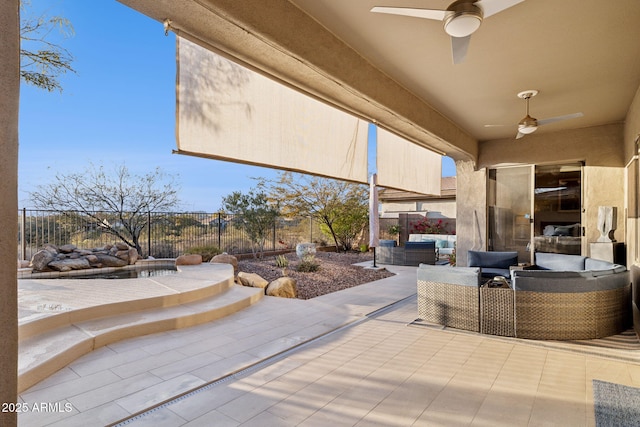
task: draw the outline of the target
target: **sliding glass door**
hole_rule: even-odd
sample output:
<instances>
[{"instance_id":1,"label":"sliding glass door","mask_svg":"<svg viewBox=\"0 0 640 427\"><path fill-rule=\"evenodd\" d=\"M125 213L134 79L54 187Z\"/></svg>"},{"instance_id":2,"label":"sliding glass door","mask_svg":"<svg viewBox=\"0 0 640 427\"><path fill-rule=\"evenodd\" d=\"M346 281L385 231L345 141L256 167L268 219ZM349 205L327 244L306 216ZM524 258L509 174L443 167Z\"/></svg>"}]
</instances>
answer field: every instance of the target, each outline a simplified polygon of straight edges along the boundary
<instances>
[{"instance_id":1,"label":"sliding glass door","mask_svg":"<svg viewBox=\"0 0 640 427\"><path fill-rule=\"evenodd\" d=\"M488 199L488 250L493 251L518 251L519 262L533 263L534 252L544 252L574 254L580 254L582 245L582 163L571 164L506 167L489 170Z\"/></svg>"},{"instance_id":2,"label":"sliding glass door","mask_svg":"<svg viewBox=\"0 0 640 427\"><path fill-rule=\"evenodd\" d=\"M530 244L532 237L532 187L533 171L531 166L521 166L496 169L489 170L488 206L489 246L489 251L517 251L519 262L531 262Z\"/></svg>"},{"instance_id":3,"label":"sliding glass door","mask_svg":"<svg viewBox=\"0 0 640 427\"><path fill-rule=\"evenodd\" d=\"M581 218L582 214L582 163L535 166L535 179L534 200L535 208L534 247L537 252L543 252L573 254L581 254L582 232Z\"/></svg>"}]
</instances>

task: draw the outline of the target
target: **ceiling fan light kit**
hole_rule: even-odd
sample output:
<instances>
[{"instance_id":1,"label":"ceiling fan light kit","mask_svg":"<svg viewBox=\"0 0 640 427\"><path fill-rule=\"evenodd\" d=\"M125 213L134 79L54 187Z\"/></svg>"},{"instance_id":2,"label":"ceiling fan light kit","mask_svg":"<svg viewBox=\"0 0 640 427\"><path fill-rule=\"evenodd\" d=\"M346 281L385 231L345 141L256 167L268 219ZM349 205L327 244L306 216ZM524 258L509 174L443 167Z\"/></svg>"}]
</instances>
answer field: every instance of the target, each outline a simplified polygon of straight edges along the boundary
<instances>
[{"instance_id":1,"label":"ceiling fan light kit","mask_svg":"<svg viewBox=\"0 0 640 427\"><path fill-rule=\"evenodd\" d=\"M468 48L470 37L481 25L484 19L515 5L525 0L457 0L450 4L446 10L397 7L373 7L370 12L407 16L425 19L438 20L443 22L444 30L451 38L453 63L458 64L464 61Z\"/></svg>"},{"instance_id":2,"label":"ceiling fan light kit","mask_svg":"<svg viewBox=\"0 0 640 427\"><path fill-rule=\"evenodd\" d=\"M483 18L481 9L473 3L463 2L456 2L449 6L444 19L444 28L446 33L452 37L466 37L471 35L480 27Z\"/></svg>"},{"instance_id":3,"label":"ceiling fan light kit","mask_svg":"<svg viewBox=\"0 0 640 427\"><path fill-rule=\"evenodd\" d=\"M536 131L537 129L537 125L525 124L520 123L518 127L518 131L523 134L530 134Z\"/></svg>"}]
</instances>

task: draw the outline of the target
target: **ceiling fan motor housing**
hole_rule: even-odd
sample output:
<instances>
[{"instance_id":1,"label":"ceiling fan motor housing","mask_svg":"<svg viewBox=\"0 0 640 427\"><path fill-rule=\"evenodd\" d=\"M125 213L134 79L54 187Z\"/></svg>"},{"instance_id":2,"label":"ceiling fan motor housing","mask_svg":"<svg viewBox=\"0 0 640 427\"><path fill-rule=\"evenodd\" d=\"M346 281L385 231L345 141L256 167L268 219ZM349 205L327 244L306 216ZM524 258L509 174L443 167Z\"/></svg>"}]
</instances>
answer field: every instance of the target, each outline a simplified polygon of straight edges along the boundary
<instances>
[{"instance_id":1,"label":"ceiling fan motor housing","mask_svg":"<svg viewBox=\"0 0 640 427\"><path fill-rule=\"evenodd\" d=\"M445 32L453 37L465 37L469 36L479 28L482 22L483 17L483 13L481 8L475 5L473 1L464 0L460 0L453 3L448 7L443 21Z\"/></svg>"},{"instance_id":2,"label":"ceiling fan motor housing","mask_svg":"<svg viewBox=\"0 0 640 427\"><path fill-rule=\"evenodd\" d=\"M533 133L537 128L538 124L536 119L527 114L526 117L521 120L518 125L519 132L526 134Z\"/></svg>"}]
</instances>

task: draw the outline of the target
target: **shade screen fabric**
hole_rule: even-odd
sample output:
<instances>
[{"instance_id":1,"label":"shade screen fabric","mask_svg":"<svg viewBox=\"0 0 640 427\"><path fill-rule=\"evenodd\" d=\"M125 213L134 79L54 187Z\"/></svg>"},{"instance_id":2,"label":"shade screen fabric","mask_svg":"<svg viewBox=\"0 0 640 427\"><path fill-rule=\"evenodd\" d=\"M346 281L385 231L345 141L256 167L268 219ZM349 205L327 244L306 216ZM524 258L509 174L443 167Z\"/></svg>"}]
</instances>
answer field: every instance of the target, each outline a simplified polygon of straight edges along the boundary
<instances>
[{"instance_id":1,"label":"shade screen fabric","mask_svg":"<svg viewBox=\"0 0 640 427\"><path fill-rule=\"evenodd\" d=\"M377 154L376 158L378 186L387 187L429 195L440 195L442 163L442 156L383 129L378 127L377 132Z\"/></svg>"},{"instance_id":2,"label":"shade screen fabric","mask_svg":"<svg viewBox=\"0 0 640 427\"><path fill-rule=\"evenodd\" d=\"M180 153L307 173L351 181L367 183L367 122L292 89L182 38L177 37L178 51L177 114L177 146Z\"/></svg>"}]
</instances>

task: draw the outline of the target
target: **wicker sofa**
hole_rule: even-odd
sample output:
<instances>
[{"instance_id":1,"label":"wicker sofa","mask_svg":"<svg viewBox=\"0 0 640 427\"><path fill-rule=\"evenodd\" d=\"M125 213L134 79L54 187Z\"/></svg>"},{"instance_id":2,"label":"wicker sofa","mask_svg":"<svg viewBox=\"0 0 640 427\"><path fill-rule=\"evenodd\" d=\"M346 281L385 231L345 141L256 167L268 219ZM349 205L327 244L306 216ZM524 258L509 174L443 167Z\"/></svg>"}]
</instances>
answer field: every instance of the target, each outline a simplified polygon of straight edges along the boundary
<instances>
[{"instance_id":1,"label":"wicker sofa","mask_svg":"<svg viewBox=\"0 0 640 427\"><path fill-rule=\"evenodd\" d=\"M535 269L517 270L512 271L512 285L514 292L517 336L524 338L543 339L583 339L598 338L616 334L631 326L631 283L630 274L624 266L582 256L550 253L535 253Z\"/></svg>"},{"instance_id":2,"label":"wicker sofa","mask_svg":"<svg viewBox=\"0 0 640 427\"><path fill-rule=\"evenodd\" d=\"M395 241L386 240L381 242L376 252L377 260L380 264L412 266L417 266L421 264L436 264L436 251L435 242L431 241L419 242L405 242L405 246L395 246Z\"/></svg>"},{"instance_id":3,"label":"wicker sofa","mask_svg":"<svg viewBox=\"0 0 640 427\"><path fill-rule=\"evenodd\" d=\"M488 334L534 339L553 340L571 340L599 338L616 334L626 330L631 324L631 290L629 273L624 266L575 255L553 254L536 254L536 269L511 271L511 288L494 288L481 286L481 273L478 267L439 267L420 265L417 274L418 302L418 314L421 319L431 323Z\"/></svg>"},{"instance_id":4,"label":"wicker sofa","mask_svg":"<svg viewBox=\"0 0 640 427\"><path fill-rule=\"evenodd\" d=\"M439 260L440 257L452 255L455 249L456 245L456 235L430 234L410 234L408 241L411 242L417 242L434 241L436 249L436 256Z\"/></svg>"}]
</instances>

